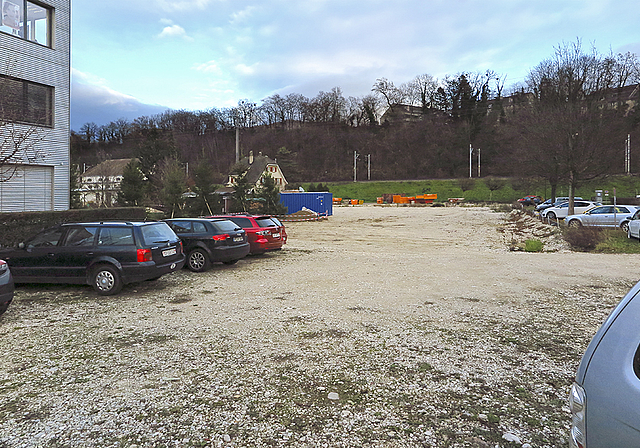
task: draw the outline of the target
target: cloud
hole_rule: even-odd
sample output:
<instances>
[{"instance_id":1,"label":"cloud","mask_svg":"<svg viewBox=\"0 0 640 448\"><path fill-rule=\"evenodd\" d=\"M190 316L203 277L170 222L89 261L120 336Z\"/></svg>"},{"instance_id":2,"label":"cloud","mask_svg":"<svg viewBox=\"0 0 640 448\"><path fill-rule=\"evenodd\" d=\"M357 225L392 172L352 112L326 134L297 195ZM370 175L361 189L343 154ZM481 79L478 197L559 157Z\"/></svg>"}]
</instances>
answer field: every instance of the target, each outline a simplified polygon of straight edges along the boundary
<instances>
[{"instance_id":1,"label":"cloud","mask_svg":"<svg viewBox=\"0 0 640 448\"><path fill-rule=\"evenodd\" d=\"M131 120L144 115L154 115L165 111L167 107L142 103L134 97L111 89L104 85L105 81L99 77L72 69L71 122L71 129L79 130L84 123L93 122L99 125L103 125L121 118Z\"/></svg>"},{"instance_id":2,"label":"cloud","mask_svg":"<svg viewBox=\"0 0 640 448\"><path fill-rule=\"evenodd\" d=\"M169 25L164 27L161 33L157 35L157 38L171 38L178 37L183 38L188 40L192 40L187 34L184 28L176 24L172 24L174 25Z\"/></svg>"},{"instance_id":3,"label":"cloud","mask_svg":"<svg viewBox=\"0 0 640 448\"><path fill-rule=\"evenodd\" d=\"M166 11L171 12L182 11L201 10L205 10L212 0L159 0L157 3L160 8Z\"/></svg>"}]
</instances>

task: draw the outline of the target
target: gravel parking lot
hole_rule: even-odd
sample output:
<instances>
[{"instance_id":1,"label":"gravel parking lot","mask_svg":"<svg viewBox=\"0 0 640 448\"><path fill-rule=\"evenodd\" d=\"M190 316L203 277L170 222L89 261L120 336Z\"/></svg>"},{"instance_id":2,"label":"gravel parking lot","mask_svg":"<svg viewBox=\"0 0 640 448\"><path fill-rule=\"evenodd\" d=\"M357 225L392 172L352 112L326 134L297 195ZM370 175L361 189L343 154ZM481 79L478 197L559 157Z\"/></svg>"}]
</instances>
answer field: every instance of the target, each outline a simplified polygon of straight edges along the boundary
<instances>
[{"instance_id":1,"label":"gravel parking lot","mask_svg":"<svg viewBox=\"0 0 640 448\"><path fill-rule=\"evenodd\" d=\"M182 271L154 281L126 286L118 297L99 297L87 286L20 286L13 304L0 320L0 447L282 447L567 447L568 410L565 400L582 352L609 311L638 279L637 256L573 253L545 234L554 252L532 253L509 250L527 232L505 214L481 207L357 207L338 207L327 221L288 223L289 242L282 251L245 259L233 266L217 265L203 275Z\"/></svg>"}]
</instances>

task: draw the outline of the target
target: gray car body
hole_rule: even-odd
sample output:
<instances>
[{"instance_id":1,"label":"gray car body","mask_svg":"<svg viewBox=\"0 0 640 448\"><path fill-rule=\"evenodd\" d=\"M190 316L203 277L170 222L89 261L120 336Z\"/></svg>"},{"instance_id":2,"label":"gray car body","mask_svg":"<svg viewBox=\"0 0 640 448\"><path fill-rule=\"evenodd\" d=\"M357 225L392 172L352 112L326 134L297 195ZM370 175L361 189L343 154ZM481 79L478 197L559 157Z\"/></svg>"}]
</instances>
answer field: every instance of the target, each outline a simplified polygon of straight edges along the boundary
<instances>
[{"instance_id":1,"label":"gray car body","mask_svg":"<svg viewBox=\"0 0 640 448\"><path fill-rule=\"evenodd\" d=\"M583 226L606 227L624 227L623 224L629 221L637 210L639 206L631 205L603 205L590 209L583 213L579 214L570 215L565 218L567 225L571 226L573 221L579 222Z\"/></svg>"},{"instance_id":2,"label":"gray car body","mask_svg":"<svg viewBox=\"0 0 640 448\"><path fill-rule=\"evenodd\" d=\"M584 389L586 397L585 415L587 448L624 448L640 446L640 321L638 317L640 313L640 281L631 290L613 310L593 338L583 356L576 375L576 383Z\"/></svg>"}]
</instances>

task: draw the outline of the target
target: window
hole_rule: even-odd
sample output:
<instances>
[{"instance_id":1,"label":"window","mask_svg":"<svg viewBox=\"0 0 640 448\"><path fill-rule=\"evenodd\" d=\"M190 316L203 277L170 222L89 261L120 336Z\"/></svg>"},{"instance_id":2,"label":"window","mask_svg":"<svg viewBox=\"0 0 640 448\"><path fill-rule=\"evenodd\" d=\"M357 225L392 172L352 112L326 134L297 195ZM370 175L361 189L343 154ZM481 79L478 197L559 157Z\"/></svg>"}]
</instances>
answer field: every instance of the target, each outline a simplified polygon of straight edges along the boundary
<instances>
[{"instance_id":1,"label":"window","mask_svg":"<svg viewBox=\"0 0 640 448\"><path fill-rule=\"evenodd\" d=\"M65 246L94 246L94 237L97 231L97 227L78 227L70 229L70 230L67 236Z\"/></svg>"},{"instance_id":2,"label":"window","mask_svg":"<svg viewBox=\"0 0 640 448\"><path fill-rule=\"evenodd\" d=\"M50 127L53 125L53 87L43 85L2 75L0 75L0 120L25 123Z\"/></svg>"},{"instance_id":3,"label":"window","mask_svg":"<svg viewBox=\"0 0 640 448\"><path fill-rule=\"evenodd\" d=\"M46 247L57 246L58 242L63 234L64 230L63 228L55 228L44 231L37 235L26 244L26 248Z\"/></svg>"},{"instance_id":4,"label":"window","mask_svg":"<svg viewBox=\"0 0 640 448\"><path fill-rule=\"evenodd\" d=\"M133 245L134 243L132 232L132 228L128 227L103 227L100 231L98 245L105 246L112 246Z\"/></svg>"},{"instance_id":5,"label":"window","mask_svg":"<svg viewBox=\"0 0 640 448\"><path fill-rule=\"evenodd\" d=\"M33 2L24 0L0 0L2 4L2 19L0 22L0 31L49 47L51 47L51 9Z\"/></svg>"},{"instance_id":6,"label":"window","mask_svg":"<svg viewBox=\"0 0 640 448\"><path fill-rule=\"evenodd\" d=\"M197 222L193 222L193 229L194 233L206 233L207 231L206 225L201 222L195 221Z\"/></svg>"},{"instance_id":7,"label":"window","mask_svg":"<svg viewBox=\"0 0 640 448\"><path fill-rule=\"evenodd\" d=\"M178 234L191 233L191 222L187 221L186 222L182 221L175 221L170 224L175 233Z\"/></svg>"}]
</instances>

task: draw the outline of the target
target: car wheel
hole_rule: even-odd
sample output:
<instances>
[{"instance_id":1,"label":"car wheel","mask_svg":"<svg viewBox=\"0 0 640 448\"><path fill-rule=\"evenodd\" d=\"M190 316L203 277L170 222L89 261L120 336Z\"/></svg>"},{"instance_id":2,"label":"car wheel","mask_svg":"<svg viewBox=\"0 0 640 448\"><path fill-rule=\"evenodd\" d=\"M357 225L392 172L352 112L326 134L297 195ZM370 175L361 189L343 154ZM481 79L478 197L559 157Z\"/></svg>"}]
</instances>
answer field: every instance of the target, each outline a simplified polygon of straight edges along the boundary
<instances>
[{"instance_id":1,"label":"car wheel","mask_svg":"<svg viewBox=\"0 0 640 448\"><path fill-rule=\"evenodd\" d=\"M190 270L194 272L202 272L209 269L210 265L208 254L204 250L200 249L194 249L189 253L188 257L188 261L187 265Z\"/></svg>"},{"instance_id":2,"label":"car wheel","mask_svg":"<svg viewBox=\"0 0 640 448\"><path fill-rule=\"evenodd\" d=\"M119 273L117 269L111 265L103 264L94 269L92 277L92 285L95 291L102 295L110 295L117 294L122 288L122 281Z\"/></svg>"},{"instance_id":3,"label":"car wheel","mask_svg":"<svg viewBox=\"0 0 640 448\"><path fill-rule=\"evenodd\" d=\"M556 220L556 214L553 212L549 212L546 216L547 219L550 220Z\"/></svg>"},{"instance_id":4,"label":"car wheel","mask_svg":"<svg viewBox=\"0 0 640 448\"><path fill-rule=\"evenodd\" d=\"M575 219L573 220L572 220L568 223L568 227L574 228L578 228L582 226L582 223L579 221Z\"/></svg>"},{"instance_id":5,"label":"car wheel","mask_svg":"<svg viewBox=\"0 0 640 448\"><path fill-rule=\"evenodd\" d=\"M621 223L620 227L623 231L628 233L629 229L629 222L627 221L625 221Z\"/></svg>"},{"instance_id":6,"label":"car wheel","mask_svg":"<svg viewBox=\"0 0 640 448\"><path fill-rule=\"evenodd\" d=\"M225 261L224 264L228 265L232 265L237 263L238 262L237 258L236 260Z\"/></svg>"}]
</instances>

